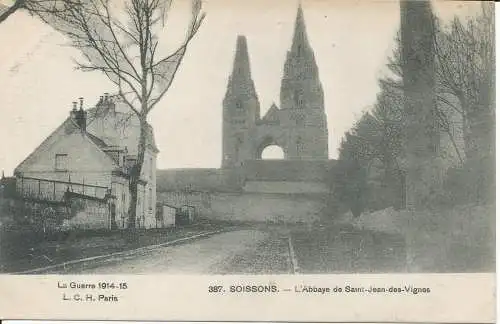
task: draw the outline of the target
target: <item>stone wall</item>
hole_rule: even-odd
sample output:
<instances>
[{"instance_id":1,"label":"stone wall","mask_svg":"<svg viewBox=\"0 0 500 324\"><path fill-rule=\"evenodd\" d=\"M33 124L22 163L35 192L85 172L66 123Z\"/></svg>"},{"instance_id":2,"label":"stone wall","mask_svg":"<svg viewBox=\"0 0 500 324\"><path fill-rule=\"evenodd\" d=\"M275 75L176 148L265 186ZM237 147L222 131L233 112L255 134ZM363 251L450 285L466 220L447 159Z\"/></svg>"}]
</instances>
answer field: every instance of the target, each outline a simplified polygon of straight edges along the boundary
<instances>
[{"instance_id":1,"label":"stone wall","mask_svg":"<svg viewBox=\"0 0 500 324\"><path fill-rule=\"evenodd\" d=\"M243 164L242 172L246 181L250 181L254 180L261 181L297 181L320 182L324 182L328 175L329 170L334 166L336 160L329 160L325 161L317 160L248 160Z\"/></svg>"},{"instance_id":2,"label":"stone wall","mask_svg":"<svg viewBox=\"0 0 500 324\"><path fill-rule=\"evenodd\" d=\"M241 186L240 179L240 174L239 170L229 170L204 168L205 169L180 169L158 170L157 173L157 192L181 191L185 190L196 191L235 191Z\"/></svg>"},{"instance_id":3,"label":"stone wall","mask_svg":"<svg viewBox=\"0 0 500 324\"><path fill-rule=\"evenodd\" d=\"M276 181L247 181L243 188L243 192L250 193L265 193L288 194L328 194L328 189L326 185L322 183L318 182L312 182L302 181L298 182Z\"/></svg>"},{"instance_id":4,"label":"stone wall","mask_svg":"<svg viewBox=\"0 0 500 324\"><path fill-rule=\"evenodd\" d=\"M316 160L248 160L242 166L230 169L197 169L159 170L158 175L158 203L174 206L178 208L185 205L194 207L197 215L208 218L241 221L272 221L305 222L312 221L319 217L326 206L326 197L329 192L327 181L329 172L335 164L335 160L322 161Z\"/></svg>"},{"instance_id":5,"label":"stone wall","mask_svg":"<svg viewBox=\"0 0 500 324\"><path fill-rule=\"evenodd\" d=\"M320 198L314 198L297 195L269 194L258 193L252 194L248 193L242 194L217 193L212 196L211 205L211 218L216 219L239 221L274 222L278 221L291 222L311 222L319 218L324 206L324 200Z\"/></svg>"},{"instance_id":6,"label":"stone wall","mask_svg":"<svg viewBox=\"0 0 500 324\"><path fill-rule=\"evenodd\" d=\"M62 228L63 230L72 229L111 229L111 223L108 204L100 201L97 201L85 199L72 199L71 215L75 215L69 219L63 221Z\"/></svg>"},{"instance_id":7,"label":"stone wall","mask_svg":"<svg viewBox=\"0 0 500 324\"><path fill-rule=\"evenodd\" d=\"M311 222L319 218L326 205L325 195L303 194L252 193L239 193L217 192L207 193L185 192L183 193L179 192L171 193L158 193L158 199L163 203L178 207L182 205L194 206L197 215L206 218L223 220L265 222L269 221L274 222L278 221L293 222Z\"/></svg>"},{"instance_id":8,"label":"stone wall","mask_svg":"<svg viewBox=\"0 0 500 324\"><path fill-rule=\"evenodd\" d=\"M213 198L213 194L208 192L194 191L169 191L167 192L158 192L157 197L160 205L165 204L176 208L180 208L183 206L190 206L194 207L197 213L202 216L207 217L211 216L211 202Z\"/></svg>"}]
</instances>

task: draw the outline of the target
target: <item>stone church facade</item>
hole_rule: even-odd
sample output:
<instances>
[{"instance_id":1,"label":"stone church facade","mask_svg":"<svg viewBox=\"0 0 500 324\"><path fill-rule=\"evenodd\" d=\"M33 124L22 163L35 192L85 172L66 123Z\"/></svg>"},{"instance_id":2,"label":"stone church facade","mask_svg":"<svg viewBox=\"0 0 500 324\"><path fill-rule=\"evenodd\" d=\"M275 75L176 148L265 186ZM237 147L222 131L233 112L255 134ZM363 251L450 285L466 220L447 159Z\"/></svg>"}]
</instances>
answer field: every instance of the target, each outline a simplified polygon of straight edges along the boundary
<instances>
[{"instance_id":1,"label":"stone church facade","mask_svg":"<svg viewBox=\"0 0 500 324\"><path fill-rule=\"evenodd\" d=\"M252 78L248 48L245 36L238 36L232 74L229 78L226 94L223 103L223 145L222 168L241 167L245 161L261 159L262 150L271 145L276 145L282 148L285 160L328 160L328 135L327 122L324 105L324 95L314 54L308 40L302 8L299 7L295 23L295 28L291 47L287 54L281 83L280 100L279 108L275 103L270 107L265 115L261 118L259 101Z\"/></svg>"}]
</instances>

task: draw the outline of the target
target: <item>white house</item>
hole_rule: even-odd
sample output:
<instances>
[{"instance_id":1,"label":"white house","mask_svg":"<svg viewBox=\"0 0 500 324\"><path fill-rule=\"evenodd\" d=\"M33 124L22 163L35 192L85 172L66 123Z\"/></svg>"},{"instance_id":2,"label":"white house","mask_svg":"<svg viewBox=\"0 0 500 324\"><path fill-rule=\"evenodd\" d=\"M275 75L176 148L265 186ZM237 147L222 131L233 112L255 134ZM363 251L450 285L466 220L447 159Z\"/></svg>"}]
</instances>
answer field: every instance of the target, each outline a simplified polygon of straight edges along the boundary
<instances>
[{"instance_id":1,"label":"white house","mask_svg":"<svg viewBox=\"0 0 500 324\"><path fill-rule=\"evenodd\" d=\"M34 150L14 171L17 181L17 190L25 196L38 199L53 200L61 200L65 192L70 191L79 194L83 197L101 199L112 197L109 213L99 217L89 212L84 212L68 220L70 226L92 228L127 228L129 196L129 167L137 157L137 151L140 129L137 117L124 109L120 109L119 101L105 94L93 108L83 110L83 99L80 97L80 109L75 101L67 119ZM156 227L156 161L158 150L155 144L152 126L148 125L145 155L138 192L137 215L137 227L146 228Z\"/></svg>"}]
</instances>

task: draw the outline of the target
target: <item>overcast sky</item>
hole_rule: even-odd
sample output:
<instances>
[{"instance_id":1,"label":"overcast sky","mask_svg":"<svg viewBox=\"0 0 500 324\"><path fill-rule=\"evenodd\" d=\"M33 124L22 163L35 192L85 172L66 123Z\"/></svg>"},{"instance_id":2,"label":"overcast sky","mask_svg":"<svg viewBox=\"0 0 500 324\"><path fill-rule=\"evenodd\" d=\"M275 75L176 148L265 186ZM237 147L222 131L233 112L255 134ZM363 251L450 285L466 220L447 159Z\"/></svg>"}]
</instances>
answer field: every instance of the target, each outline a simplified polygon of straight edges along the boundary
<instances>
[{"instance_id":1,"label":"overcast sky","mask_svg":"<svg viewBox=\"0 0 500 324\"><path fill-rule=\"evenodd\" d=\"M150 116L159 150L158 168L220 167L221 157L221 133L222 101L231 67L237 34L247 35L252 71L263 115L274 101L279 105L279 89L285 55L290 45L298 0L209 0L204 3L207 18L199 33L192 43L170 91ZM97 72L92 73L75 71L72 60L78 53L65 45L65 39L43 23L21 12L16 14L0 25L0 167L7 175L65 119L75 99L83 95L88 106L94 104L102 93L115 91L113 85ZM399 26L399 5L394 1L302 0L308 35L315 53L325 94L325 107L328 118L330 157L336 159L339 140L361 113L373 104L378 90L377 78L386 72L385 63L394 46L394 37ZM455 14L463 15L472 12L472 3L449 2L433 4L440 17L448 20ZM183 0L175 0L170 27L162 37L181 33L184 19Z\"/></svg>"}]
</instances>

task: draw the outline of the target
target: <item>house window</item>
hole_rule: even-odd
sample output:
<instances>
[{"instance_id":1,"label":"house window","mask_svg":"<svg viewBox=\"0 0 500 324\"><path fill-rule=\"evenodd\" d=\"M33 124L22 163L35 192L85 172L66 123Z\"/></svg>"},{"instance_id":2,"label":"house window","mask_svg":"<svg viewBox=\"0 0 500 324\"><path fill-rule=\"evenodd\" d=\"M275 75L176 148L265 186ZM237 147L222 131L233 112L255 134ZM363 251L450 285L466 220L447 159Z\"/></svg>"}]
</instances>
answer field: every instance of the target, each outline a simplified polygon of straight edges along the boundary
<instances>
[{"instance_id":1,"label":"house window","mask_svg":"<svg viewBox=\"0 0 500 324\"><path fill-rule=\"evenodd\" d=\"M67 171L68 169L68 155L66 154L56 154L55 157L55 170L58 171Z\"/></svg>"}]
</instances>

